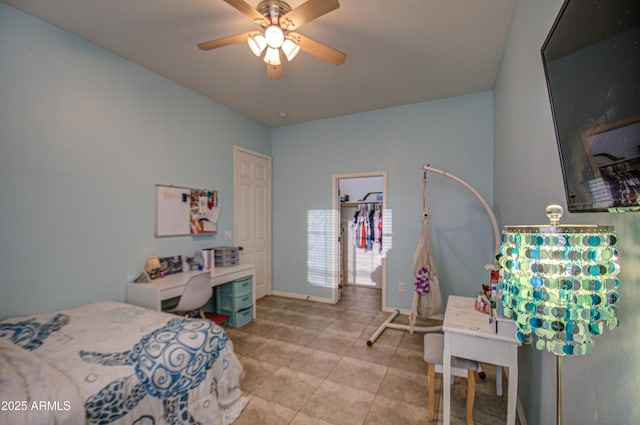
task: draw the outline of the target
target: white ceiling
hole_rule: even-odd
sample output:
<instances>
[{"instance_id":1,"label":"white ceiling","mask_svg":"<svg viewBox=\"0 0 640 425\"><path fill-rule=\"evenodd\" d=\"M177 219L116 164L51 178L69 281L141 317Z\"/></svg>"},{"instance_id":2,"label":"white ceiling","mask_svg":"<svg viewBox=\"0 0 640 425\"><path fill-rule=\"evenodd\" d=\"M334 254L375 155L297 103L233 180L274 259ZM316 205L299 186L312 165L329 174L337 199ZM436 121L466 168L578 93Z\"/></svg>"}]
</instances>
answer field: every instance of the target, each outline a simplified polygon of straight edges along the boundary
<instances>
[{"instance_id":1,"label":"white ceiling","mask_svg":"<svg viewBox=\"0 0 640 425\"><path fill-rule=\"evenodd\" d=\"M516 0L340 0L341 7L299 28L298 32L348 54L346 62L338 68L302 51L291 63L282 63L283 79L272 81L267 79L265 64L251 53L245 42L205 52L196 48L197 43L260 28L248 18L221 0L1 0L6 3L88 40L138 64L207 96L268 126L276 126L467 94L492 89L505 45ZM305 0L292 0L288 2L294 9ZM260 0L244 0L255 8ZM289 114L286 119L279 116L283 112Z\"/></svg>"}]
</instances>

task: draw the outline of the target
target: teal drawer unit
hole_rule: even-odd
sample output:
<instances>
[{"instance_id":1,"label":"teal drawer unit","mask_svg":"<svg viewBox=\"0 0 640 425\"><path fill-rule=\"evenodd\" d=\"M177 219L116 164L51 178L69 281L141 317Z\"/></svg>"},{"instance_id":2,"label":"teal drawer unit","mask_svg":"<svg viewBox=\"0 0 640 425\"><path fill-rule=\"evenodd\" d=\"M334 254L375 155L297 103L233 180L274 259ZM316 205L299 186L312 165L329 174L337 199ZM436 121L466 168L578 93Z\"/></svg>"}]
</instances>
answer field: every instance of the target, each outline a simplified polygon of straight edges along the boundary
<instances>
[{"instance_id":1,"label":"teal drawer unit","mask_svg":"<svg viewBox=\"0 0 640 425\"><path fill-rule=\"evenodd\" d=\"M239 311L247 308L252 307L252 293L250 293L243 295L236 296L228 295L220 293L216 295L216 310Z\"/></svg>"},{"instance_id":2,"label":"teal drawer unit","mask_svg":"<svg viewBox=\"0 0 640 425\"><path fill-rule=\"evenodd\" d=\"M216 287L216 292L226 295L230 295L234 297L242 296L247 294L252 295L252 276L246 276L248 277L241 278Z\"/></svg>"},{"instance_id":3,"label":"teal drawer unit","mask_svg":"<svg viewBox=\"0 0 640 425\"><path fill-rule=\"evenodd\" d=\"M222 310L225 315L229 316L228 323L229 327L241 327L251 322L253 317L253 307L249 307L249 308L235 312L225 312Z\"/></svg>"},{"instance_id":4,"label":"teal drawer unit","mask_svg":"<svg viewBox=\"0 0 640 425\"><path fill-rule=\"evenodd\" d=\"M238 327L243 326L251 321L253 316L253 303L252 276L236 280L216 287L216 313L229 316L229 326L234 327Z\"/></svg>"}]
</instances>

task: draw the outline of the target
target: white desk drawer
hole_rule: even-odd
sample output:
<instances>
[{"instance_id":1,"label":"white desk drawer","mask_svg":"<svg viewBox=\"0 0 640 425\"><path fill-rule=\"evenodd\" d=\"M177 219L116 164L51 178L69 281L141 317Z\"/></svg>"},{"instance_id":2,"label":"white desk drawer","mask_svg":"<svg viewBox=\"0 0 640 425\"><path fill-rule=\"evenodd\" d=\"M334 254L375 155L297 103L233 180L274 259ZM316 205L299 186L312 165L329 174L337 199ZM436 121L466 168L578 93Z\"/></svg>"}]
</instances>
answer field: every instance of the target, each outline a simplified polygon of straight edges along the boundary
<instances>
[{"instance_id":1,"label":"white desk drawer","mask_svg":"<svg viewBox=\"0 0 640 425\"><path fill-rule=\"evenodd\" d=\"M501 336L512 338L516 338L517 328L514 321L509 319L497 317L497 334Z\"/></svg>"}]
</instances>

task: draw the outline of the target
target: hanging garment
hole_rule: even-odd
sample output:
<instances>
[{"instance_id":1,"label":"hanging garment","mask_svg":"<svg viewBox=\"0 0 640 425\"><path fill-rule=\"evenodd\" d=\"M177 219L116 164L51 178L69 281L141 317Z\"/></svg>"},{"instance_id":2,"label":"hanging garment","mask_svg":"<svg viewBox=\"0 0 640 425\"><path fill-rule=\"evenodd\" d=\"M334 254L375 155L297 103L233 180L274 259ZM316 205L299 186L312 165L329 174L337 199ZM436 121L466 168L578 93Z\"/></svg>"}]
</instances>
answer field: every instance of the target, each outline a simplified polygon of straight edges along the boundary
<instances>
[{"instance_id":1,"label":"hanging garment","mask_svg":"<svg viewBox=\"0 0 640 425\"><path fill-rule=\"evenodd\" d=\"M370 252L373 248L373 243L375 239L375 235L374 216L375 210L372 208L368 210L366 220L368 232L367 233L366 247L365 250Z\"/></svg>"},{"instance_id":2,"label":"hanging garment","mask_svg":"<svg viewBox=\"0 0 640 425\"><path fill-rule=\"evenodd\" d=\"M375 240L377 244L378 253L382 253L382 229L383 231L382 218L383 218L381 205L378 204L374 222L375 232Z\"/></svg>"},{"instance_id":3,"label":"hanging garment","mask_svg":"<svg viewBox=\"0 0 640 425\"><path fill-rule=\"evenodd\" d=\"M362 249L368 252L377 248L381 253L382 249L382 210L379 204L361 204L354 214L352 225L354 233L354 246L359 249ZM376 247L377 243L381 246Z\"/></svg>"}]
</instances>

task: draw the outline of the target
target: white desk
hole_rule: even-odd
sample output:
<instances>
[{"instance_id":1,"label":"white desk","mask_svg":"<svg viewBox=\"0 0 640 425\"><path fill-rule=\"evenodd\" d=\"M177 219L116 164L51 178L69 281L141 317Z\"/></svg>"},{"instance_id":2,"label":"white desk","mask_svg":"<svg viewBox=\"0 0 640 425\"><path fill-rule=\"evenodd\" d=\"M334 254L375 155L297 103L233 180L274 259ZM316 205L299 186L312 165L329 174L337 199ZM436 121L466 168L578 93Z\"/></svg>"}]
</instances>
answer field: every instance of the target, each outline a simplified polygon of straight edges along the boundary
<instances>
[{"instance_id":1,"label":"white desk","mask_svg":"<svg viewBox=\"0 0 640 425\"><path fill-rule=\"evenodd\" d=\"M211 275L212 288L216 286L249 276L252 276L253 318L256 319L256 312L255 269L254 265L247 264L230 267L220 267L209 270L201 271L190 271L168 275L162 278L156 279L149 283L128 283L127 290L127 302L136 305L156 310L161 310L162 301L181 296L188 279L194 275L207 273Z\"/></svg>"},{"instance_id":2,"label":"white desk","mask_svg":"<svg viewBox=\"0 0 640 425\"><path fill-rule=\"evenodd\" d=\"M443 425L450 425L451 387L451 355L496 365L509 367L508 396L507 425L515 425L518 371L517 350L520 343L515 337L515 332L510 334L496 333L495 326L489 323L489 316L474 309L474 298L454 296L449 296L442 328L445 336L443 360L443 382L444 386L443 419Z\"/></svg>"}]
</instances>

